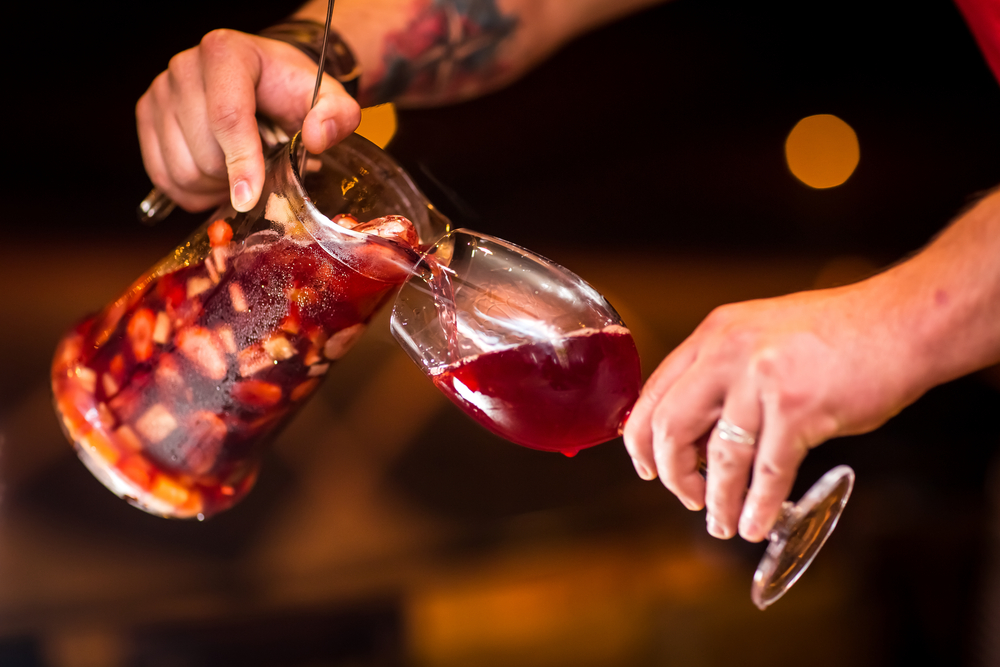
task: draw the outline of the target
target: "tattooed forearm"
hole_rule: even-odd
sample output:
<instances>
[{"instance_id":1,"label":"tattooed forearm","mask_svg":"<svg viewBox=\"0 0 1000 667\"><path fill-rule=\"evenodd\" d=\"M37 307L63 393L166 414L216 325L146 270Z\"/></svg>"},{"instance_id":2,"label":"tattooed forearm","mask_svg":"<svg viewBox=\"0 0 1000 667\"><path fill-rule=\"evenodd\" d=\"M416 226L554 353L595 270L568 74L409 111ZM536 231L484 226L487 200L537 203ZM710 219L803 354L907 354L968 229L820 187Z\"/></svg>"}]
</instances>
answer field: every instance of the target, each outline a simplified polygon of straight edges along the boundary
<instances>
[{"instance_id":1,"label":"tattooed forearm","mask_svg":"<svg viewBox=\"0 0 1000 667\"><path fill-rule=\"evenodd\" d=\"M505 65L498 57L499 48L516 30L518 23L516 15L502 15L495 0L417 0L413 6L413 17L403 30L386 33L384 41L381 71L367 73L363 81L365 98L373 103L401 100L416 104L441 103L471 97L494 85L504 75Z\"/></svg>"}]
</instances>

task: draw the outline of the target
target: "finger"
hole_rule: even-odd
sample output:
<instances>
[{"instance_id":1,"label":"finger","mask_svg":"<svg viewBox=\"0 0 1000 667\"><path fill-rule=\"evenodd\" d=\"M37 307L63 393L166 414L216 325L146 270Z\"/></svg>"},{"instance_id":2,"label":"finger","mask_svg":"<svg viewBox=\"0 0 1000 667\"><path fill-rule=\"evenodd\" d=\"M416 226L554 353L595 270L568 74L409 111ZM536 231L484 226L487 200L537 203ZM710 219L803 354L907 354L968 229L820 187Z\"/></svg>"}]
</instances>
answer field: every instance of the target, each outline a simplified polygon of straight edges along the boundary
<instances>
[{"instance_id":1,"label":"finger","mask_svg":"<svg viewBox=\"0 0 1000 667\"><path fill-rule=\"evenodd\" d=\"M736 535L739 518L749 483L751 470L754 461L756 448L753 442L740 441L739 434L729 434L717 424L708 440L707 453L706 502L708 532L717 538L728 539ZM741 380L729 388L722 411L722 419L753 436L761 430L761 413L756 387L747 380Z\"/></svg>"},{"instance_id":2,"label":"finger","mask_svg":"<svg viewBox=\"0 0 1000 667\"><path fill-rule=\"evenodd\" d=\"M347 94L339 83L331 77L324 75L321 91L315 106L306 116L302 126L302 136L305 147L312 153L319 153L331 147L351 134L359 126L361 114L360 108L356 101Z\"/></svg>"},{"instance_id":3,"label":"finger","mask_svg":"<svg viewBox=\"0 0 1000 667\"><path fill-rule=\"evenodd\" d=\"M763 419L765 426L758 443L758 449L753 469L753 477L739 521L739 533L747 541L756 542L765 538L780 513L781 505L790 493L798 469L809 448L781 413L767 401L763 401L764 410Z\"/></svg>"},{"instance_id":4,"label":"finger","mask_svg":"<svg viewBox=\"0 0 1000 667\"><path fill-rule=\"evenodd\" d=\"M264 176L264 163L261 143L254 114L256 110L256 88L260 75L259 57L248 36L230 30L217 30L205 35L199 47L202 54L202 72L205 88L205 98L209 128L224 153L232 204L239 211L248 211L257 203L263 186Z\"/></svg>"},{"instance_id":5,"label":"finger","mask_svg":"<svg viewBox=\"0 0 1000 667\"><path fill-rule=\"evenodd\" d=\"M695 346L685 341L665 358L645 384L639 397L627 418L623 431L624 442L638 475L645 480L656 479L656 465L653 452L653 440L652 417L657 406L677 376L691 365L696 357Z\"/></svg>"},{"instance_id":6,"label":"finger","mask_svg":"<svg viewBox=\"0 0 1000 667\"><path fill-rule=\"evenodd\" d=\"M227 179L225 155L216 140L209 125L204 81L202 77L200 49L190 49L173 57L168 68L170 89L170 100L164 103L171 103L174 118L179 129L184 149L190 154L190 158L197 171L193 176L192 188L207 187L214 191L221 188L226 191Z\"/></svg>"},{"instance_id":7,"label":"finger","mask_svg":"<svg viewBox=\"0 0 1000 667\"><path fill-rule=\"evenodd\" d=\"M182 208L189 211L200 211L215 206L225 199L225 189L221 197L216 193L192 193L181 188L173 179L162 152L155 119L157 112L148 92L140 100L136 107L137 124L144 167L154 185L165 193Z\"/></svg>"},{"instance_id":8,"label":"finger","mask_svg":"<svg viewBox=\"0 0 1000 667\"><path fill-rule=\"evenodd\" d=\"M713 426L719 417L726 391L726 377L723 369L696 362L676 380L658 405L652 417L654 455L661 482L690 509L699 509L705 505L705 480L700 471L699 441Z\"/></svg>"}]
</instances>

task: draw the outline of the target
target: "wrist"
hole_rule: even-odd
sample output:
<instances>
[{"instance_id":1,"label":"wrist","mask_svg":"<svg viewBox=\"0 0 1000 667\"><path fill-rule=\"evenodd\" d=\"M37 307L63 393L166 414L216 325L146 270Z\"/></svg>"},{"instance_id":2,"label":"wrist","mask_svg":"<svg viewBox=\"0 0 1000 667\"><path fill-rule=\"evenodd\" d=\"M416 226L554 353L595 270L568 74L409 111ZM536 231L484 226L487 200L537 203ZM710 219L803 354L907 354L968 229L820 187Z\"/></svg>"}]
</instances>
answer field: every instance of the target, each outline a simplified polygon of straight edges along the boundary
<instances>
[{"instance_id":1,"label":"wrist","mask_svg":"<svg viewBox=\"0 0 1000 667\"><path fill-rule=\"evenodd\" d=\"M324 25L311 19L303 18L291 18L283 22L261 30L260 36L287 43L297 48L316 63L320 60L324 35ZM338 33L331 28L323 67L325 72L342 84L347 93L357 100L359 82L361 71L351 49Z\"/></svg>"}]
</instances>

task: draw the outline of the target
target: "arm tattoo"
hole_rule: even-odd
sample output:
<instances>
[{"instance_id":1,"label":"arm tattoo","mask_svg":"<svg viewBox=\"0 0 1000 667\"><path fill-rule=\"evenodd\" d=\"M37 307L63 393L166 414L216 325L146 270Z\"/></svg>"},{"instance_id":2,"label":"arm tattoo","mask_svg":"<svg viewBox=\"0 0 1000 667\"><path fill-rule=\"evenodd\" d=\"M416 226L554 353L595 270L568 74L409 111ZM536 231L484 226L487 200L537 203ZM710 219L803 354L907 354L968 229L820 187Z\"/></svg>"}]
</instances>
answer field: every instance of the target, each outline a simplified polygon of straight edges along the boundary
<instances>
[{"instance_id":1,"label":"arm tattoo","mask_svg":"<svg viewBox=\"0 0 1000 667\"><path fill-rule=\"evenodd\" d=\"M477 89L503 70L496 59L496 53L501 42L512 34L517 24L516 17L501 15L494 0L417 0L415 16L404 30L387 34L383 58L384 69L373 77L375 82L368 92L375 103L387 102L404 95L443 101L461 96L462 92Z\"/></svg>"}]
</instances>

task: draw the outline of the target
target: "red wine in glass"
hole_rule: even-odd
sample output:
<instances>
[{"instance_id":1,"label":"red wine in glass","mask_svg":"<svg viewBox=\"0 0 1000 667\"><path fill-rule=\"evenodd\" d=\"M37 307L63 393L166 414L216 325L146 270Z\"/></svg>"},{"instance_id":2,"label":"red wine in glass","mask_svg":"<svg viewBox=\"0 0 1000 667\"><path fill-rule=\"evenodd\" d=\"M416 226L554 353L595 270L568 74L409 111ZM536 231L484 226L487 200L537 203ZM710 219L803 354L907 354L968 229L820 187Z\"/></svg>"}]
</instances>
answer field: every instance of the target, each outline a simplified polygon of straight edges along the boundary
<instances>
[{"instance_id":1,"label":"red wine in glass","mask_svg":"<svg viewBox=\"0 0 1000 667\"><path fill-rule=\"evenodd\" d=\"M555 263L508 242L464 229L451 232L424 255L423 271L408 279L395 302L391 328L395 337L441 391L472 418L491 431L521 446L573 455L580 450L618 437L621 427L640 391L641 377L638 354L630 332L607 301L579 277Z\"/></svg>"}]
</instances>

